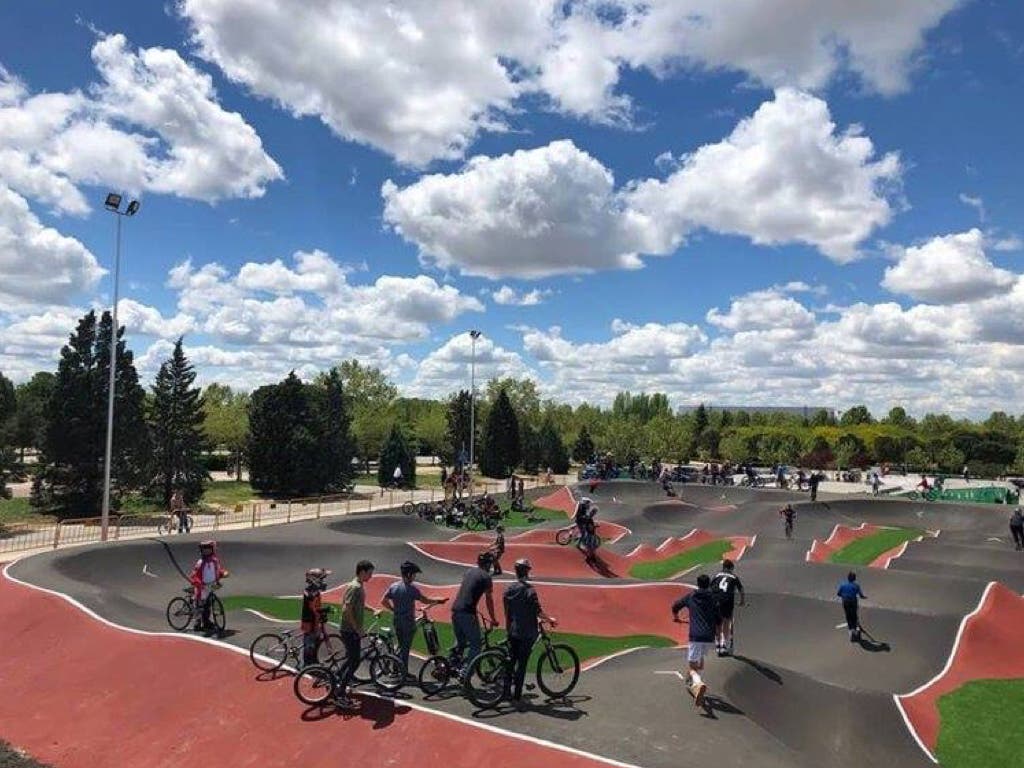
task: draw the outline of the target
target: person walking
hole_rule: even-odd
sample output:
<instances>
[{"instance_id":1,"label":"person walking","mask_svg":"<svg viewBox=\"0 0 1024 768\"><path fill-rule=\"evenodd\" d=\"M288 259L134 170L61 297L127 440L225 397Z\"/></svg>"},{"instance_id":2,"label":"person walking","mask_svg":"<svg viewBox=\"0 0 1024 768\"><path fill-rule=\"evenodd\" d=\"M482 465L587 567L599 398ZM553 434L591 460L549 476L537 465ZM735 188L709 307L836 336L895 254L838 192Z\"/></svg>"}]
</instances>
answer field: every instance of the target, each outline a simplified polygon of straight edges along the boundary
<instances>
[{"instance_id":1,"label":"person walking","mask_svg":"<svg viewBox=\"0 0 1024 768\"><path fill-rule=\"evenodd\" d=\"M819 472L813 471L810 476L808 483L810 490L810 501L815 502L817 497L818 487L821 480L821 476Z\"/></svg>"},{"instance_id":2,"label":"person walking","mask_svg":"<svg viewBox=\"0 0 1024 768\"><path fill-rule=\"evenodd\" d=\"M1009 523L1011 534L1016 550L1021 551L1024 547L1024 514L1021 507L1017 507L1011 515Z\"/></svg>"},{"instance_id":3,"label":"person walking","mask_svg":"<svg viewBox=\"0 0 1024 768\"><path fill-rule=\"evenodd\" d=\"M685 595L673 603L672 608L673 621L680 622L679 613L684 608L688 608L689 616L688 651L687 656L688 664L687 685L694 698L695 707L699 708L703 706L707 690L707 686L700 675L704 668L705 657L714 644L716 627L719 621L718 604L710 589L711 580L707 574L700 574L697 580L697 589Z\"/></svg>"},{"instance_id":4,"label":"person walking","mask_svg":"<svg viewBox=\"0 0 1024 768\"><path fill-rule=\"evenodd\" d=\"M480 653L482 641L477 614L479 600L484 597L489 620L492 626L498 625L495 615L493 596L493 581L489 572L493 562L493 554L489 551L479 553L477 566L467 570L463 577L459 590L452 604L452 622L456 643L453 653L457 658L464 659L467 663L463 665L463 670L469 667L468 663ZM468 647L469 653L468 659L462 656Z\"/></svg>"},{"instance_id":5,"label":"person walking","mask_svg":"<svg viewBox=\"0 0 1024 768\"><path fill-rule=\"evenodd\" d=\"M411 561L404 561L400 567L401 580L391 584L382 598L382 607L393 612L393 623L395 634L399 647L399 655L408 676L410 649L416 630L415 614L415 604L419 602L429 605L439 605L447 602L448 598L433 599L425 596L414 582L417 574L421 573L419 566Z\"/></svg>"},{"instance_id":6,"label":"person walking","mask_svg":"<svg viewBox=\"0 0 1024 768\"><path fill-rule=\"evenodd\" d=\"M841 583L836 594L841 598L851 642L859 642L861 635L858 612L858 599L867 599L856 580L856 574L852 571L848 573L847 582Z\"/></svg>"},{"instance_id":7,"label":"person walking","mask_svg":"<svg viewBox=\"0 0 1024 768\"><path fill-rule=\"evenodd\" d=\"M539 622L543 621L553 627L557 626L557 620L543 611L535 588L529 583L528 578L532 567L530 561L524 558L516 561L514 565L516 580L505 589L503 600L507 634L513 665L513 676L511 696L512 702L518 706L523 704L522 698L525 678L532 649L539 635Z\"/></svg>"},{"instance_id":8,"label":"person walking","mask_svg":"<svg viewBox=\"0 0 1024 768\"><path fill-rule=\"evenodd\" d=\"M739 606L745 605L745 592L741 581L734 573L735 566L732 560L725 558L722 562L722 569L711 581L711 590L715 597L717 602L719 621L716 631L716 649L719 656L732 655L734 648L734 637L733 630L734 624L735 594L739 592Z\"/></svg>"}]
</instances>

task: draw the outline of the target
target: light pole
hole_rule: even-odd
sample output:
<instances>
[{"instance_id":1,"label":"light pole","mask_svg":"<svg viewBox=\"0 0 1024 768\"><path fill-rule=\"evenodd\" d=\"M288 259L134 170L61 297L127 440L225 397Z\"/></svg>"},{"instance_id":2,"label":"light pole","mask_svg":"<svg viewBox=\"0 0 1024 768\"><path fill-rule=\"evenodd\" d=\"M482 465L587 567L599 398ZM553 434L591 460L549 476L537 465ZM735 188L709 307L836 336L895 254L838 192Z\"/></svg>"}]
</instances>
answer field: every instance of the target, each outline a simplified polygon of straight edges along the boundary
<instances>
[{"instance_id":1,"label":"light pole","mask_svg":"<svg viewBox=\"0 0 1024 768\"><path fill-rule=\"evenodd\" d=\"M472 477L474 462L475 418L475 344L481 333L479 330L470 330L471 342L471 398L470 403L471 407L470 418L470 448L469 457L470 483L470 496L472 499Z\"/></svg>"},{"instance_id":2,"label":"light pole","mask_svg":"<svg viewBox=\"0 0 1024 768\"><path fill-rule=\"evenodd\" d=\"M121 242L121 223L122 217L135 215L139 208L139 201L131 200L124 212L120 210L122 195L114 193L108 193L105 202L106 209L117 216L116 224L115 266L109 365L107 422L104 468L104 485L101 518L101 541L108 540L113 430L116 371L116 359L118 328L119 273Z\"/></svg>"}]
</instances>

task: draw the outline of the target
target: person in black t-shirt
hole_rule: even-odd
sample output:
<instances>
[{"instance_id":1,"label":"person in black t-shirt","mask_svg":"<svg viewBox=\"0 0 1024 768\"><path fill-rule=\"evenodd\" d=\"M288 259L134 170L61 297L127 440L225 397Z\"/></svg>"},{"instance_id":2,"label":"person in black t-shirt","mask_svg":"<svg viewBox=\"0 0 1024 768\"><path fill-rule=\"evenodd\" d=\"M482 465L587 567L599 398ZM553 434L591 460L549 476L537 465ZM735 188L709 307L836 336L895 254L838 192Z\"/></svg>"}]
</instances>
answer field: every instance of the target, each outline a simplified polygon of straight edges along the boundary
<instances>
[{"instance_id":1,"label":"person in black t-shirt","mask_svg":"<svg viewBox=\"0 0 1024 768\"><path fill-rule=\"evenodd\" d=\"M724 558L721 571L711 579L711 591L715 596L718 607L719 621L716 630L716 649L719 656L732 654L734 645L733 628L735 601L735 593L739 592L741 606L745 604L745 594L743 586L740 580L734 573L734 562Z\"/></svg>"},{"instance_id":2,"label":"person in black t-shirt","mask_svg":"<svg viewBox=\"0 0 1024 768\"><path fill-rule=\"evenodd\" d=\"M553 627L558 625L556 619L545 614L541 606L535 588L527 582L531 566L529 560L521 559L516 561L514 568L517 581L506 588L503 597L507 633L513 662L512 702L522 703L522 696L527 668L532 649L539 635L539 621L543 621Z\"/></svg>"},{"instance_id":3,"label":"person in black t-shirt","mask_svg":"<svg viewBox=\"0 0 1024 768\"><path fill-rule=\"evenodd\" d=\"M497 624L492 593L493 581L489 572L493 562L493 555L488 551L478 554L478 565L465 573L458 592L452 604L452 621L456 642L453 654L460 659L468 646L469 652L468 662L481 652L481 635L477 615L477 607L481 597L485 598L489 621L493 626Z\"/></svg>"}]
</instances>

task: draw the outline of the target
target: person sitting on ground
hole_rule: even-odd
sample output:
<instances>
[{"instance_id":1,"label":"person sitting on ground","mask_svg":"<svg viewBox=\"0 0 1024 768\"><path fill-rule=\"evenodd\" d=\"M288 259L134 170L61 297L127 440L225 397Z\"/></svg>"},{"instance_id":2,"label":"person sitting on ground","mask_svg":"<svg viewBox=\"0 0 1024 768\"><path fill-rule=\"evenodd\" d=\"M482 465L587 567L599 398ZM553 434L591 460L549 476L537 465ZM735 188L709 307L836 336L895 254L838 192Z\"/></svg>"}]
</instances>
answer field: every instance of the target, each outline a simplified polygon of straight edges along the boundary
<instances>
[{"instance_id":1,"label":"person sitting on ground","mask_svg":"<svg viewBox=\"0 0 1024 768\"><path fill-rule=\"evenodd\" d=\"M333 572L320 567L308 569L305 573L305 586L302 597L301 620L300 628L303 636L303 643L302 666L309 666L317 663L317 648L322 632L322 628L327 616L327 611L322 604L322 593L326 588L326 578Z\"/></svg>"},{"instance_id":2,"label":"person sitting on ground","mask_svg":"<svg viewBox=\"0 0 1024 768\"><path fill-rule=\"evenodd\" d=\"M867 599L856 580L856 574L852 571L848 573L847 582L841 583L836 594L841 598L851 642L859 642L861 635L858 613L858 599Z\"/></svg>"},{"instance_id":3,"label":"person sitting on ground","mask_svg":"<svg viewBox=\"0 0 1024 768\"><path fill-rule=\"evenodd\" d=\"M735 605L735 593L739 593L739 606L745 605L745 592L741 581L734 573L735 566L732 560L725 558L722 562L722 570L711 581L711 590L717 600L719 617L719 623L716 629L716 648L719 656L731 655L734 649L733 620Z\"/></svg>"},{"instance_id":4,"label":"person sitting on ground","mask_svg":"<svg viewBox=\"0 0 1024 768\"><path fill-rule=\"evenodd\" d=\"M415 603L420 602L429 605L439 605L447 602L448 598L433 599L425 596L414 582L421 570L418 565L410 561L404 561L400 567L401 580L390 584L382 599L382 606L393 613L393 625L399 648L399 656L408 675L410 651L416 628L415 613Z\"/></svg>"},{"instance_id":5,"label":"person sitting on ground","mask_svg":"<svg viewBox=\"0 0 1024 768\"><path fill-rule=\"evenodd\" d=\"M492 571L493 575L501 575L503 572L501 567L500 560L505 550L504 526L499 524L496 528L495 540L490 549L493 556L493 560Z\"/></svg>"},{"instance_id":6,"label":"person sitting on ground","mask_svg":"<svg viewBox=\"0 0 1024 768\"><path fill-rule=\"evenodd\" d=\"M223 566L216 552L216 541L208 540L199 543L200 557L193 566L189 580L194 589L194 599L197 606L201 606L201 616L194 626L194 630L209 633L214 629L210 619L211 605L209 598L214 588L219 586L222 579L228 577L229 573Z\"/></svg>"},{"instance_id":7,"label":"person sitting on ground","mask_svg":"<svg viewBox=\"0 0 1024 768\"><path fill-rule=\"evenodd\" d=\"M503 603L506 622L506 629L513 665L513 676L511 688L512 703L521 704L526 673L532 649L539 635L539 621L543 621L553 627L557 626L557 620L543 612L536 590L527 580L532 566L528 559L521 559L516 561L514 566L516 581L508 586L503 595Z\"/></svg>"},{"instance_id":8,"label":"person sitting on ground","mask_svg":"<svg viewBox=\"0 0 1024 768\"><path fill-rule=\"evenodd\" d=\"M694 699L696 707L703 707L707 688L701 676L706 655L714 644L716 628L719 622L718 604L710 589L711 580L707 574L700 574L697 579L697 589L674 602L671 609L674 621L679 622L679 612L685 607L689 611L688 652L687 656L689 669L686 682Z\"/></svg>"},{"instance_id":9,"label":"person sitting on ground","mask_svg":"<svg viewBox=\"0 0 1024 768\"><path fill-rule=\"evenodd\" d=\"M493 596L493 581L489 572L493 562L493 556L488 550L478 555L477 566L467 570L462 579L458 593L452 603L452 622L456 643L452 655L457 659L464 659L468 662L480 653L482 640L477 615L479 600L484 597L489 621L492 626L498 625L495 616ZM469 654L468 658L463 655L468 648Z\"/></svg>"}]
</instances>

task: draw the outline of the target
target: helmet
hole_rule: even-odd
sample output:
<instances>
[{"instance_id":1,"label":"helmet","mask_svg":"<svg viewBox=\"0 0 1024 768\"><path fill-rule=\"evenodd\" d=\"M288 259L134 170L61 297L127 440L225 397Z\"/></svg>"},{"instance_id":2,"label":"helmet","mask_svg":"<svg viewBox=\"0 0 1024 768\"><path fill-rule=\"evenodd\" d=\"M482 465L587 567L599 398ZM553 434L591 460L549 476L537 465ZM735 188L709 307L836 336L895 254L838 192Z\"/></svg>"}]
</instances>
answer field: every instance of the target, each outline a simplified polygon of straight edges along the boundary
<instances>
[{"instance_id":1,"label":"helmet","mask_svg":"<svg viewBox=\"0 0 1024 768\"><path fill-rule=\"evenodd\" d=\"M323 586L327 576L331 575L332 571L322 568L311 568L306 571L305 575L305 579L308 584L314 584L318 586Z\"/></svg>"},{"instance_id":2,"label":"helmet","mask_svg":"<svg viewBox=\"0 0 1024 768\"><path fill-rule=\"evenodd\" d=\"M494 558L492 552L488 551L480 552L477 559L478 564L482 567L486 567L490 566L493 562Z\"/></svg>"},{"instance_id":3,"label":"helmet","mask_svg":"<svg viewBox=\"0 0 1024 768\"><path fill-rule=\"evenodd\" d=\"M592 500L588 497L582 497L579 502L579 504L585 507L589 507L592 503Z\"/></svg>"},{"instance_id":4,"label":"helmet","mask_svg":"<svg viewBox=\"0 0 1024 768\"><path fill-rule=\"evenodd\" d=\"M420 566L410 561L404 561L400 567L400 574L403 576L411 576L421 572Z\"/></svg>"},{"instance_id":5,"label":"helmet","mask_svg":"<svg viewBox=\"0 0 1024 768\"><path fill-rule=\"evenodd\" d=\"M199 543L199 549L201 554L213 554L216 550L216 541L212 540L204 540Z\"/></svg>"},{"instance_id":6,"label":"helmet","mask_svg":"<svg viewBox=\"0 0 1024 768\"><path fill-rule=\"evenodd\" d=\"M528 558L522 558L517 560L516 560L514 564L517 569L524 569L528 570L532 569L532 565Z\"/></svg>"}]
</instances>

